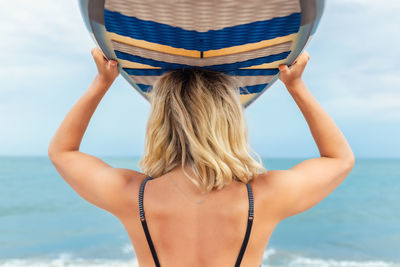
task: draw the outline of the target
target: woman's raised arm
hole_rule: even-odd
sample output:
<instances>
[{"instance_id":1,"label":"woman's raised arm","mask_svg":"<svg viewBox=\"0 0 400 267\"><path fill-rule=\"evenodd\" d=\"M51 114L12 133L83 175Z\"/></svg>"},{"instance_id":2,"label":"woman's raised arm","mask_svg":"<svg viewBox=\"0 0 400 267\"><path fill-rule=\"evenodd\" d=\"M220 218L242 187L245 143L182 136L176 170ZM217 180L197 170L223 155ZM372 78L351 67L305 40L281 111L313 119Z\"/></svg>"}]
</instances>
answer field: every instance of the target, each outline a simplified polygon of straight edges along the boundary
<instances>
[{"instance_id":1,"label":"woman's raised arm","mask_svg":"<svg viewBox=\"0 0 400 267\"><path fill-rule=\"evenodd\" d=\"M355 159L352 151L345 137L332 119L312 95L306 86L301 77L309 58L308 52L301 54L293 65L289 67L285 65L280 65L280 79L284 84L298 106L306 121L320 153L320 157L316 158L308 159L294 166L288 170L277 170L269 171L265 177L265 181L268 185L273 187L279 200L276 210L278 217L282 219L300 213L312 207L318 203L328 195L344 180L351 170L354 164Z\"/></svg>"}]
</instances>

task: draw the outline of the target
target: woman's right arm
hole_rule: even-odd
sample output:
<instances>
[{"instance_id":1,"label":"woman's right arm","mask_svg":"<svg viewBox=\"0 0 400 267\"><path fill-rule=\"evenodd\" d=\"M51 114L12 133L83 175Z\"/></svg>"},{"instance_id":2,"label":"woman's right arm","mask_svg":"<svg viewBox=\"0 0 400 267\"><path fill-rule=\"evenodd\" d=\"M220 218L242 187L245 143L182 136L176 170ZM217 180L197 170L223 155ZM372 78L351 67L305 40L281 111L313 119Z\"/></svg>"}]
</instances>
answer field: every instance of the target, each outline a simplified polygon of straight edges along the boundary
<instances>
[{"instance_id":1,"label":"woman's right arm","mask_svg":"<svg viewBox=\"0 0 400 267\"><path fill-rule=\"evenodd\" d=\"M265 179L269 186L276 192L279 199L276 209L278 217L281 219L300 213L316 205L334 190L347 176L353 167L355 159L352 151L345 137L332 119L311 94L302 80L301 76L310 56L305 52L300 55L295 64L289 67L285 65L281 65L279 78L284 84L298 106L306 121L320 153L320 157L316 158L308 159L294 166L288 170L274 170L267 172Z\"/></svg>"}]
</instances>

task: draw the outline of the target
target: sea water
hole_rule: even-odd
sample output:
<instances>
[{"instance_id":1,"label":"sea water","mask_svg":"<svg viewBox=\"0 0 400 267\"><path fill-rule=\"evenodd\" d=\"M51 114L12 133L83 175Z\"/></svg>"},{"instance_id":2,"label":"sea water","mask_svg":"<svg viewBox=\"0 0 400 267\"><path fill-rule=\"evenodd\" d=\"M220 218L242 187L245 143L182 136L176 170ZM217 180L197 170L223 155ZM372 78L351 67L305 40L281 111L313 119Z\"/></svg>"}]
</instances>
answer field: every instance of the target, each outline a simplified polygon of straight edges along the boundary
<instances>
[{"instance_id":1,"label":"sea water","mask_svg":"<svg viewBox=\"0 0 400 267\"><path fill-rule=\"evenodd\" d=\"M137 266L135 255L126 232L122 225L114 216L82 199L59 175L47 157L0 157L0 266L54 266L58 267L67 266ZM304 213L287 218L278 224L264 253L263 266L278 266L301 267L305 266L340 267L355 266L374 267L400 266L400 159L356 159L356 163L352 171L343 183L323 201ZM304 160L300 158L290 159L263 158L263 163L267 169L287 169ZM119 158L101 157L105 161L115 167L129 168L140 171L137 165L139 158Z\"/></svg>"}]
</instances>

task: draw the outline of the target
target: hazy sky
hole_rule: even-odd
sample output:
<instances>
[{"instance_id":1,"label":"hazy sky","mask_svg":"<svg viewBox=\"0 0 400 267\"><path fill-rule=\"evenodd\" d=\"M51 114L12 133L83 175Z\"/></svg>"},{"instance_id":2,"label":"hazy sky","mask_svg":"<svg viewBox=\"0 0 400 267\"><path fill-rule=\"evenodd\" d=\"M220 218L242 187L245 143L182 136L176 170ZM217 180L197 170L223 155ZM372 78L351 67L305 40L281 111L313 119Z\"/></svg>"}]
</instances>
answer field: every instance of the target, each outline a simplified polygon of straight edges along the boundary
<instances>
[{"instance_id":1,"label":"hazy sky","mask_svg":"<svg viewBox=\"0 0 400 267\"><path fill-rule=\"evenodd\" d=\"M382 2L369 0L328 0L318 29L307 49L311 57L303 77L313 95L332 117L345 135L357 157L400 157L400 54L398 46L400 39L400 1L394 0ZM0 155L46 155L49 141L66 114L87 88L96 73L96 69L91 57L90 50L94 45L85 27L79 11L77 1L24 0L12 1L0 0L0 34L1 38L0 47L2 63L0 67ZM139 156L143 153L144 133L150 104L120 76L100 104L91 121L82 142L81 151L99 156L110 155ZM282 84L277 82L246 110L251 146L263 157L315 157L319 154L308 127L297 106Z\"/></svg>"}]
</instances>

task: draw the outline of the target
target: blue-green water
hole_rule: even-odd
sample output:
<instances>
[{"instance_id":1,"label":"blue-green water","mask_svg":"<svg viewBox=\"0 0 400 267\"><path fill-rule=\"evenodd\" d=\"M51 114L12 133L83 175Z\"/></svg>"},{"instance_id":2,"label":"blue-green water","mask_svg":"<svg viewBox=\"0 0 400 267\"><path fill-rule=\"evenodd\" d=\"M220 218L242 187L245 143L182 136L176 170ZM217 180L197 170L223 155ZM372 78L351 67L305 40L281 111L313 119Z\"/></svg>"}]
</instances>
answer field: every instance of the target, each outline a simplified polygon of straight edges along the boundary
<instances>
[{"instance_id":1,"label":"blue-green water","mask_svg":"<svg viewBox=\"0 0 400 267\"><path fill-rule=\"evenodd\" d=\"M138 266L127 235L121 223L110 214L88 203L77 195L61 178L47 157L0 157L0 266ZM273 233L264 255L263 266L289 266L293 267L310 266L400 266L400 159L356 159L356 164L347 179L329 196L313 208L299 215L288 218L281 222ZM263 159L266 169L287 169L304 159L268 159ZM137 163L139 158L110 158L104 157L103 160L115 167L121 167L139 170Z\"/></svg>"}]
</instances>

